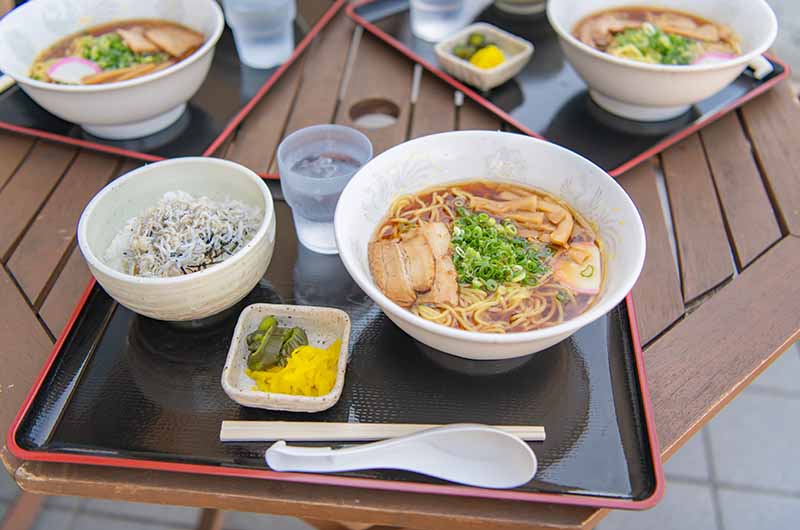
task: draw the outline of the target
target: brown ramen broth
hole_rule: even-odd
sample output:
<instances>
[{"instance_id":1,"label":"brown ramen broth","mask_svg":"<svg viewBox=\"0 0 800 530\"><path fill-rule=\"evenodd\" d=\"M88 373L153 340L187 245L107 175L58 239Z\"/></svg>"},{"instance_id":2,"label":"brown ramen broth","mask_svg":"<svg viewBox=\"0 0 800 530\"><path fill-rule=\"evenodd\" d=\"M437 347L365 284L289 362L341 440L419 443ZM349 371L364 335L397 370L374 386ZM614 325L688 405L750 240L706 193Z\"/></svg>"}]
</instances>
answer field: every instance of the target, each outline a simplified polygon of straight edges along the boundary
<instances>
[{"instance_id":1,"label":"brown ramen broth","mask_svg":"<svg viewBox=\"0 0 800 530\"><path fill-rule=\"evenodd\" d=\"M573 31L574 36L586 44L609 54L637 61L658 64L684 65L729 59L741 54L740 38L728 26L708 20L697 15L677 10L640 6L630 6L603 10L585 17L577 23Z\"/></svg>"},{"instance_id":2,"label":"brown ramen broth","mask_svg":"<svg viewBox=\"0 0 800 530\"><path fill-rule=\"evenodd\" d=\"M132 19L117 21L89 28L61 39L39 54L29 70L31 78L41 81L62 84L99 84L129 80L167 68L185 59L202 46L205 40L204 35L178 23L157 19Z\"/></svg>"},{"instance_id":3,"label":"brown ramen broth","mask_svg":"<svg viewBox=\"0 0 800 530\"><path fill-rule=\"evenodd\" d=\"M446 326L477 332L500 333L529 331L554 325L578 316L594 304L602 289L604 266L602 246L593 227L569 205L548 193L515 184L477 180L429 188L414 194L397 197L369 243L369 267L375 283L387 297L421 317Z\"/></svg>"}]
</instances>

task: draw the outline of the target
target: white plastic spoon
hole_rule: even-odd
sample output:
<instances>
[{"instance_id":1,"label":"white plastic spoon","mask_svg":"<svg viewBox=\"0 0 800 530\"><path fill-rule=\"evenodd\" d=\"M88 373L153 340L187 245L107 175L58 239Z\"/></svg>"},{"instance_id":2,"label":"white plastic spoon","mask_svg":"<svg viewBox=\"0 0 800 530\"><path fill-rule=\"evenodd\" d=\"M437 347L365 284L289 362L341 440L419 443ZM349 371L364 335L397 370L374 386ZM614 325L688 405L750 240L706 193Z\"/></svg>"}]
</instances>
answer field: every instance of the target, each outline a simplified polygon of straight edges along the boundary
<instances>
[{"instance_id":1,"label":"white plastic spoon","mask_svg":"<svg viewBox=\"0 0 800 530\"><path fill-rule=\"evenodd\" d=\"M467 485L490 488L514 488L529 482L537 470L537 459L531 448L516 436L494 428L476 424L455 424L426 430L410 435L362 445L338 449L327 447L307 447L287 446L285 441L276 442L266 452L266 463L275 471L316 472L337 472L370 469L393 469L411 471Z\"/></svg>"}]
</instances>

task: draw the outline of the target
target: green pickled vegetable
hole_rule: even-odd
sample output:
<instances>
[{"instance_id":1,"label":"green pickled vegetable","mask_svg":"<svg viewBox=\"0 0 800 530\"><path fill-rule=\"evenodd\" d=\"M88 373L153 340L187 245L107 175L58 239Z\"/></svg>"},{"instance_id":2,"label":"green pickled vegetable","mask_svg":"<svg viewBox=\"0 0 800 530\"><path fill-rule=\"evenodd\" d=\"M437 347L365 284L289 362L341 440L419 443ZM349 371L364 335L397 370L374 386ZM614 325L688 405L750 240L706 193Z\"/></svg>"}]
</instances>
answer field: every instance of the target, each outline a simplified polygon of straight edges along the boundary
<instances>
[{"instance_id":1,"label":"green pickled vegetable","mask_svg":"<svg viewBox=\"0 0 800 530\"><path fill-rule=\"evenodd\" d=\"M276 328L275 332L270 335L262 344L257 351L248 358L248 367L252 370L264 370L279 363L281 359L281 352L285 328Z\"/></svg>"},{"instance_id":2,"label":"green pickled vegetable","mask_svg":"<svg viewBox=\"0 0 800 530\"><path fill-rule=\"evenodd\" d=\"M261 322L257 330L249 334L246 339L249 355L247 360L248 368L255 371L265 370L277 364L285 365L290 355L297 347L309 344L306 332L301 328L297 327L289 328L279 327L277 320L274 316L266 316Z\"/></svg>"},{"instance_id":3,"label":"green pickled vegetable","mask_svg":"<svg viewBox=\"0 0 800 530\"><path fill-rule=\"evenodd\" d=\"M467 44L477 49L484 47L486 44L486 37L479 33L469 33L467 40Z\"/></svg>"},{"instance_id":4,"label":"green pickled vegetable","mask_svg":"<svg viewBox=\"0 0 800 530\"><path fill-rule=\"evenodd\" d=\"M283 342L280 351L281 358L280 359L280 364L285 365L292 352L297 348L309 344L306 332L301 328L295 327L288 330L283 337Z\"/></svg>"},{"instance_id":5,"label":"green pickled vegetable","mask_svg":"<svg viewBox=\"0 0 800 530\"><path fill-rule=\"evenodd\" d=\"M262 366L269 362L265 352L266 347L271 337L277 329L277 319L273 316L267 316L261 321L257 330L247 336L246 341L250 354L248 357L248 367L252 370L256 366Z\"/></svg>"},{"instance_id":6,"label":"green pickled vegetable","mask_svg":"<svg viewBox=\"0 0 800 530\"><path fill-rule=\"evenodd\" d=\"M452 50L453 54L460 58L468 61L476 51L475 47L465 44L458 44Z\"/></svg>"}]
</instances>

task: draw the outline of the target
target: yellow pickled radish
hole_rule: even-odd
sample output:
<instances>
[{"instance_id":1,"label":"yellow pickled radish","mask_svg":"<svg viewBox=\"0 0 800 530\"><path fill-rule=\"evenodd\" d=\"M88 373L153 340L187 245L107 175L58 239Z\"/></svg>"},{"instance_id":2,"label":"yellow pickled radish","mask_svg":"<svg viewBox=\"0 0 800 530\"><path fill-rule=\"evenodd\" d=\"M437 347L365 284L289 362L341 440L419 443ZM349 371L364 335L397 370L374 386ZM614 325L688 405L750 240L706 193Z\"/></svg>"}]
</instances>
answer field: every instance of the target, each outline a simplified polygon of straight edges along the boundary
<instances>
[{"instance_id":1,"label":"yellow pickled radish","mask_svg":"<svg viewBox=\"0 0 800 530\"><path fill-rule=\"evenodd\" d=\"M341 340L336 340L332 345L324 349L307 345L296 348L291 354L285 366L275 366L263 371L253 371L246 368L246 373L256 384L253 389L267 392L308 396L321 396L330 392L336 381L341 344Z\"/></svg>"},{"instance_id":2,"label":"yellow pickled radish","mask_svg":"<svg viewBox=\"0 0 800 530\"><path fill-rule=\"evenodd\" d=\"M495 45L488 45L476 51L470 59L470 63L482 69L488 69L493 68L501 64L505 61L505 57L502 51Z\"/></svg>"}]
</instances>

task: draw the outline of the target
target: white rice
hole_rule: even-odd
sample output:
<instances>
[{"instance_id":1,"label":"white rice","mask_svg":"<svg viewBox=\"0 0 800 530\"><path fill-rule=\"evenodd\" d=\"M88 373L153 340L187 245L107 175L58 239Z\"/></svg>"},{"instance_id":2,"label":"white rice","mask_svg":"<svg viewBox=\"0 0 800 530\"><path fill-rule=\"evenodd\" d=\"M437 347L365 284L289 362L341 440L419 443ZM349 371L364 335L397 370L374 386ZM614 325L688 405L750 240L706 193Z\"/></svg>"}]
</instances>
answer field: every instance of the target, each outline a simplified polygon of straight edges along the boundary
<instances>
[{"instance_id":1,"label":"white rice","mask_svg":"<svg viewBox=\"0 0 800 530\"><path fill-rule=\"evenodd\" d=\"M250 241L260 226L263 216L260 211L235 200L215 201L205 197L196 198L183 191L166 192L155 206L128 221L125 226L114 238L106 251L104 258L107 264L118 271L136 276L155 277L177 276L198 271L227 259Z\"/></svg>"}]
</instances>

